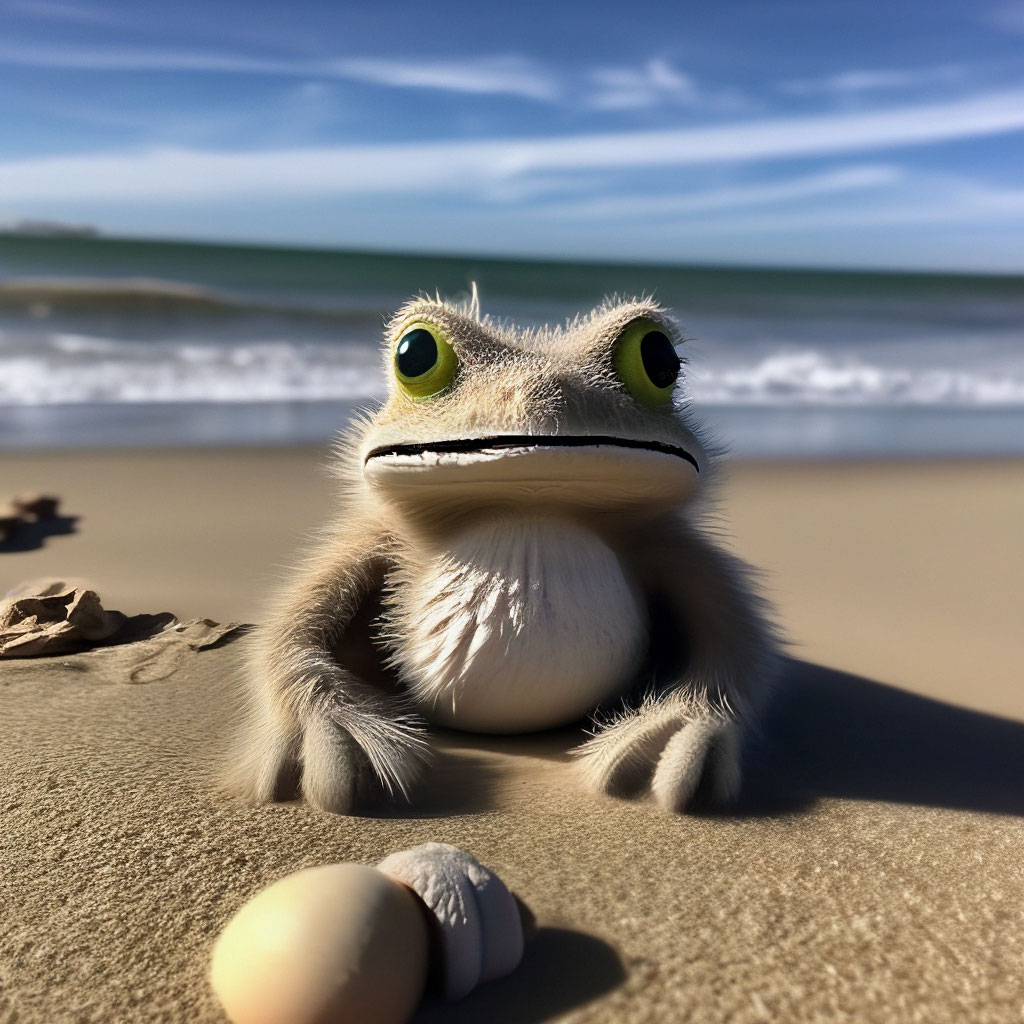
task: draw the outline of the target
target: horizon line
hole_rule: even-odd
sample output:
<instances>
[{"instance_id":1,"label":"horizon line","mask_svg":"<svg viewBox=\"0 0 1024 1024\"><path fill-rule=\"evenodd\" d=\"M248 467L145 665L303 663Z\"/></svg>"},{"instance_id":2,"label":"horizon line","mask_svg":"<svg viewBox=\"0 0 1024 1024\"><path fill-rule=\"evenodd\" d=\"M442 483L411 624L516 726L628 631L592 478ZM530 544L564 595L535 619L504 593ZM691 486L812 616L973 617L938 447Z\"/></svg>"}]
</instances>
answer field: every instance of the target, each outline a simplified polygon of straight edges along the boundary
<instances>
[{"instance_id":1,"label":"horizon line","mask_svg":"<svg viewBox=\"0 0 1024 1024\"><path fill-rule=\"evenodd\" d=\"M732 261L608 259L569 253L558 255L514 251L506 252L378 247L358 244L303 242L275 242L268 239L262 240L110 232L97 225L85 224L63 225L60 221L26 219L11 225L0 225L0 237L43 242L125 243L264 250L268 252L296 252L415 259L481 260L492 263L524 263L667 270L719 271L840 275L1024 279L1024 266L1019 270L990 270L913 267L860 263L847 264L751 263ZM18 223L50 225L53 231L19 230Z\"/></svg>"}]
</instances>

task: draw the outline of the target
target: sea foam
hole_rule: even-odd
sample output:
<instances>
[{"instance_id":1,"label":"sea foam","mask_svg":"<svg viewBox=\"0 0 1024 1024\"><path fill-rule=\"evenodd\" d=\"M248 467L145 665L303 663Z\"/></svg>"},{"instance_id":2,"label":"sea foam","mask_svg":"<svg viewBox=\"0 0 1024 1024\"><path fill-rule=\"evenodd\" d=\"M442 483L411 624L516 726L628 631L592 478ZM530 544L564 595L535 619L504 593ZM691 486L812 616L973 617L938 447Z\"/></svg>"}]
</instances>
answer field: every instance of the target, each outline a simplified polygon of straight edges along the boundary
<instances>
[{"instance_id":1,"label":"sea foam","mask_svg":"<svg viewBox=\"0 0 1024 1024\"><path fill-rule=\"evenodd\" d=\"M299 342L278 338L247 342L163 341L132 341L76 333L0 331L0 403L11 405L47 405L77 403L355 401L379 398L384 389L378 350L371 342ZM871 360L865 353L796 348L738 357L734 349L727 360L716 360L712 346L684 383L685 393L702 405L935 406L1024 406L1024 355L1002 350L958 367L928 364L928 350L909 354L904 346L902 362L891 358Z\"/></svg>"}]
</instances>

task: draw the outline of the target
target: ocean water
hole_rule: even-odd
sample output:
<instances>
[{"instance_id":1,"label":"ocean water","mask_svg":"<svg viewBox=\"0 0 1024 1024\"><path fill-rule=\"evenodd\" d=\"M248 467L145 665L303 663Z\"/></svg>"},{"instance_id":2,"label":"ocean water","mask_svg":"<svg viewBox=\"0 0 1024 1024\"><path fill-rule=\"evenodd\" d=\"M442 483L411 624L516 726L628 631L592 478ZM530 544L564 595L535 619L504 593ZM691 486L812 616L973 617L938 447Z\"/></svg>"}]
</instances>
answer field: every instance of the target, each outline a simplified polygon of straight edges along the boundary
<instances>
[{"instance_id":1,"label":"ocean water","mask_svg":"<svg viewBox=\"0 0 1024 1024\"><path fill-rule=\"evenodd\" d=\"M323 443L359 408L372 406L384 391L379 348L383 318L412 294L427 292L461 298L476 281L485 313L527 324L562 321L611 295L651 294L676 311L686 337L686 389L696 412L739 457L860 457L1024 454L1024 277L845 273L542 262L0 235L0 448L21 449L129 446Z\"/></svg>"}]
</instances>

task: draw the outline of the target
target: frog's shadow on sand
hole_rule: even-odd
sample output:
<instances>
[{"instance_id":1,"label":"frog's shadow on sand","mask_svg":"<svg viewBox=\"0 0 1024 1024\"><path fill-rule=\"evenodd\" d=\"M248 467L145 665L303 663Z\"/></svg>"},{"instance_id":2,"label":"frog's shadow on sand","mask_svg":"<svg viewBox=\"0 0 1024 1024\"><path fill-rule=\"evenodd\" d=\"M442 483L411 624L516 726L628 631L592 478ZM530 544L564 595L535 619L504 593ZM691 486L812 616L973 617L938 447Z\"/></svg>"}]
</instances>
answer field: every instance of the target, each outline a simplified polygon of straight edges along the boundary
<instances>
[{"instance_id":1,"label":"frog's shadow on sand","mask_svg":"<svg viewBox=\"0 0 1024 1024\"><path fill-rule=\"evenodd\" d=\"M781 684L746 752L746 793L735 813L752 815L803 809L822 797L879 801L1024 816L1024 723L951 705L853 675L790 659Z\"/></svg>"},{"instance_id":2,"label":"frog's shadow on sand","mask_svg":"<svg viewBox=\"0 0 1024 1024\"><path fill-rule=\"evenodd\" d=\"M854 675L791 659L770 705L746 743L744 757L744 793L738 804L725 810L701 809L701 814L730 817L762 817L808 812L821 797L869 800L1024 816L1024 724L937 701ZM372 814L415 818L469 814L493 808L501 779L501 765L483 751L528 755L556 765L570 760L570 749L586 737L574 727L531 736L473 736L441 731L438 761L410 805L368 810Z\"/></svg>"}]
</instances>

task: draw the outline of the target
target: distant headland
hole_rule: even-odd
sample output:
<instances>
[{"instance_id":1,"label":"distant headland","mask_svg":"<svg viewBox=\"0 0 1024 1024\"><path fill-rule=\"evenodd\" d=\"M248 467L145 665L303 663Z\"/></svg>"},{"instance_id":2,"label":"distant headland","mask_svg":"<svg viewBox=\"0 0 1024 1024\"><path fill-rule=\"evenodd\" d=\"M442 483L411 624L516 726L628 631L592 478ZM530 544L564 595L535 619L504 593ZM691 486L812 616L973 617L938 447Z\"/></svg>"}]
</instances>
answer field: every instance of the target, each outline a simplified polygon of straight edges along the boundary
<instances>
[{"instance_id":1,"label":"distant headland","mask_svg":"<svg viewBox=\"0 0 1024 1024\"><path fill-rule=\"evenodd\" d=\"M73 224L56 221L26 219L7 224L0 225L0 235L10 235L47 238L96 238L102 234L96 226L84 224Z\"/></svg>"}]
</instances>

